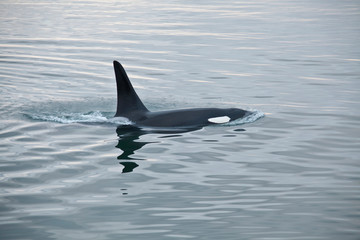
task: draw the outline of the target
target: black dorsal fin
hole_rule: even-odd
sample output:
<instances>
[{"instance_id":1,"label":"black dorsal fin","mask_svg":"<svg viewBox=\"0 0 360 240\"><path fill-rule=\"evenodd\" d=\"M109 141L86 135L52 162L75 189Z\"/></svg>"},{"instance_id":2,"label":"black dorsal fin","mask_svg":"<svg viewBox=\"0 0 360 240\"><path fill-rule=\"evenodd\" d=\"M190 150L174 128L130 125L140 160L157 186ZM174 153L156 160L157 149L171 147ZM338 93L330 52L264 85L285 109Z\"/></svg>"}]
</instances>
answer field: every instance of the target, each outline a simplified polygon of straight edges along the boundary
<instances>
[{"instance_id":1,"label":"black dorsal fin","mask_svg":"<svg viewBox=\"0 0 360 240\"><path fill-rule=\"evenodd\" d=\"M144 105L136 93L124 69L120 63L116 61L113 62L114 67L117 86L117 110L115 116L123 116L125 117L133 112L138 111L143 111L147 112L148 110Z\"/></svg>"}]
</instances>

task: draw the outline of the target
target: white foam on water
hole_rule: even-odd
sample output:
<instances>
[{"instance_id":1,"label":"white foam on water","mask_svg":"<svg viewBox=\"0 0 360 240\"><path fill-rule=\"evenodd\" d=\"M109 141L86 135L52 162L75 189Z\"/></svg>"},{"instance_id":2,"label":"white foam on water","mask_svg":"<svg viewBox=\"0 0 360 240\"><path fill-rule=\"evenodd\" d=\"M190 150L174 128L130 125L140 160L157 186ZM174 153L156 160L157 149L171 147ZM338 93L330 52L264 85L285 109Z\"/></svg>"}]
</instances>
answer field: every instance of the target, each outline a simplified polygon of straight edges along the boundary
<instances>
[{"instance_id":1,"label":"white foam on water","mask_svg":"<svg viewBox=\"0 0 360 240\"><path fill-rule=\"evenodd\" d=\"M241 125L243 124L255 122L257 120L264 117L265 115L264 113L255 109L256 110L248 110L253 113L245 117L238 119L235 120L227 123L221 124L224 126L232 126Z\"/></svg>"},{"instance_id":2,"label":"white foam on water","mask_svg":"<svg viewBox=\"0 0 360 240\"><path fill-rule=\"evenodd\" d=\"M110 123L118 124L123 125L134 125L134 122L133 122L127 118L123 117L115 117L107 119L107 122Z\"/></svg>"},{"instance_id":3,"label":"white foam on water","mask_svg":"<svg viewBox=\"0 0 360 240\"><path fill-rule=\"evenodd\" d=\"M25 114L27 115L31 118L35 120L38 120L54 122L69 124L70 123L108 123L124 125L129 125L133 124L129 119L122 117L107 118L104 114L99 111L93 111L95 112L83 113L60 113L55 115L53 114L48 114L44 113L40 114Z\"/></svg>"}]
</instances>

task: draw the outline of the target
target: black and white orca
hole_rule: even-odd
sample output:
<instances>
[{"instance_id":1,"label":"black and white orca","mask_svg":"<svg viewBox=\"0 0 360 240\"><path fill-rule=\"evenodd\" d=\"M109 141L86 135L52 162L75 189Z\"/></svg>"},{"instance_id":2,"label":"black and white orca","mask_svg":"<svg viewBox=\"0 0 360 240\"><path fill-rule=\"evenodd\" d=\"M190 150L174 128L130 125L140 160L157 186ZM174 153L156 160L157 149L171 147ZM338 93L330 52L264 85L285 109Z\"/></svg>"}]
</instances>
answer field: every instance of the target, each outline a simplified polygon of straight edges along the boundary
<instances>
[{"instance_id":1,"label":"black and white orca","mask_svg":"<svg viewBox=\"0 0 360 240\"><path fill-rule=\"evenodd\" d=\"M152 112L147 109L138 96L133 87L124 69L120 63L116 61L113 62L117 86L117 109L114 117L124 117L135 123L136 126L140 127L163 128L171 129L172 128L182 129L195 128L201 128L208 125L220 124L225 123L245 117L251 114L252 112L236 108L229 108L225 109L217 108L203 108L183 109L166 111Z\"/></svg>"}]
</instances>

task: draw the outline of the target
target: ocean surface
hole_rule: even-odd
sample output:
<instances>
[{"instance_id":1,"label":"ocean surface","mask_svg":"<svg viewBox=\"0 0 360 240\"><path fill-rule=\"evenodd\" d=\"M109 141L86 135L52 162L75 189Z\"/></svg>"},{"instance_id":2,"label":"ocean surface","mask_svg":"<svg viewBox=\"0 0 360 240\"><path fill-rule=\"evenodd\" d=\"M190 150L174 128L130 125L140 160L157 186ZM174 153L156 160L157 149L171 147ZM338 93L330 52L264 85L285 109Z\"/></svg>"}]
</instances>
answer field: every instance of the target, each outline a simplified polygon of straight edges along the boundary
<instances>
[{"instance_id":1,"label":"ocean surface","mask_svg":"<svg viewBox=\"0 0 360 240\"><path fill-rule=\"evenodd\" d=\"M125 0L121 1L79 0L49 1L1 0L0 5L0 240L22 239L87 239L105 240L120 239L190 239L309 240L327 239L360 240L360 0L333 1L309 0L301 1L279 0L231 1ZM116 109L116 88L112 63L115 59L123 64L138 94L148 108L155 111L190 107L235 107L255 111L252 117L228 124L205 127L197 131L164 133L135 130L126 119L112 119Z\"/></svg>"}]
</instances>

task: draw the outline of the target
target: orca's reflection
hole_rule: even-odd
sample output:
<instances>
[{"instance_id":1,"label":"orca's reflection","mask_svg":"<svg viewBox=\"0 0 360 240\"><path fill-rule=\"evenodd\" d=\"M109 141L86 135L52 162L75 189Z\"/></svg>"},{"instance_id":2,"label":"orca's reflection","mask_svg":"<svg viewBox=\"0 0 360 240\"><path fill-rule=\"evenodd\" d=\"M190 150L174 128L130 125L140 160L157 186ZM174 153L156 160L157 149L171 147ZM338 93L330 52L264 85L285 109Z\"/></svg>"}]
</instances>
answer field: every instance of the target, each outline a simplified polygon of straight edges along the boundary
<instances>
[{"instance_id":1,"label":"orca's reflection","mask_svg":"<svg viewBox=\"0 0 360 240\"><path fill-rule=\"evenodd\" d=\"M120 160L120 164L124 166L123 173L132 172L134 168L138 167L140 165L130 160L143 160L145 159L131 157L136 151L140 149L147 144L152 142L144 142L136 141L140 139L140 136L146 134L146 132L139 128L134 126L128 125L123 125L125 126L120 126L115 130L119 138L118 143L115 147L121 149L123 153L116 158Z\"/></svg>"},{"instance_id":2,"label":"orca's reflection","mask_svg":"<svg viewBox=\"0 0 360 240\"><path fill-rule=\"evenodd\" d=\"M200 129L199 127L187 128L176 128L166 129L162 128L144 129L137 127L133 125L122 125L117 127L116 132L119 138L116 147L120 149L123 152L116 158L120 160L119 163L124 166L123 173L132 172L135 168L139 166L134 160L146 160L144 159L131 157L135 154L135 152L150 143L156 143L154 142L148 142L138 141L142 135L153 133L154 134L162 134L158 138L163 138L175 136L180 136L175 134L183 133L193 131Z\"/></svg>"}]
</instances>

